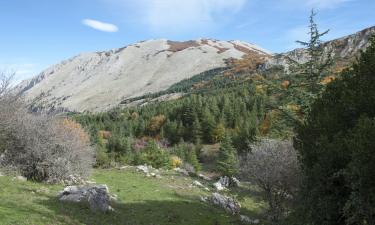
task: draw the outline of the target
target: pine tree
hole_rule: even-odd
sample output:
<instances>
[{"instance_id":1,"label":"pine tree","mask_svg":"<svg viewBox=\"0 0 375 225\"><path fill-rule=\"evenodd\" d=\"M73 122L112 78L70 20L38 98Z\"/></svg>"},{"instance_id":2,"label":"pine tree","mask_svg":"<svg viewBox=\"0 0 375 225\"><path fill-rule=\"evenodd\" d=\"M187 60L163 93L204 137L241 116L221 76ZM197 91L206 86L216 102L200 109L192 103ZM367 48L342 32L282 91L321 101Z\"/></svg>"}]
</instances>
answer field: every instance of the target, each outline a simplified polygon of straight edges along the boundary
<instances>
[{"instance_id":1,"label":"pine tree","mask_svg":"<svg viewBox=\"0 0 375 225\"><path fill-rule=\"evenodd\" d=\"M298 210L301 215L300 221L304 224L327 224L331 225L354 224L374 224L375 220L374 204L375 200L374 169L375 141L374 143L375 127L375 37L373 37L369 48L361 56L358 62L350 68L343 71L338 79L329 84L321 96L313 104L305 122L297 127L297 135L293 144L299 153L299 159L301 164L303 177L300 192L301 206Z\"/></svg>"},{"instance_id":2,"label":"pine tree","mask_svg":"<svg viewBox=\"0 0 375 225\"><path fill-rule=\"evenodd\" d=\"M237 173L238 171L238 163L236 151L232 144L232 142L231 137L227 134L226 133L222 142L219 150L219 154L217 163L217 167L220 172L225 176L227 176L231 177Z\"/></svg>"}]
</instances>

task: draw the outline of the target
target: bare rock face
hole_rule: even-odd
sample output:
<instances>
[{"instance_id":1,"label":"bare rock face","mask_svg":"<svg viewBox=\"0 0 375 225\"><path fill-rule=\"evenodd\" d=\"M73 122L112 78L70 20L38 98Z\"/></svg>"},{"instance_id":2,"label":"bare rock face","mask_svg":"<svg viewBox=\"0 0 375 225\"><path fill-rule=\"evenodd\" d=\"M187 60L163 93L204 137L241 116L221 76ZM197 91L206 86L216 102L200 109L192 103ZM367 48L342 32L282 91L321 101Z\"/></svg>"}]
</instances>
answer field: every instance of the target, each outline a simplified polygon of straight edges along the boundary
<instances>
[{"instance_id":1,"label":"bare rock face","mask_svg":"<svg viewBox=\"0 0 375 225\"><path fill-rule=\"evenodd\" d=\"M211 196L204 198L201 199L205 202L208 202L214 205L218 206L222 208L229 213L234 214L232 215L239 214L240 212L241 206L239 202L232 198L222 195L218 193L213 193Z\"/></svg>"},{"instance_id":2,"label":"bare rock face","mask_svg":"<svg viewBox=\"0 0 375 225\"><path fill-rule=\"evenodd\" d=\"M330 53L332 58L335 59L338 65L346 65L350 62L354 60L357 55L361 52L359 51L365 50L369 45L369 39L375 32L375 27L370 27L354 34L323 43L324 52ZM305 63L308 59L308 52L302 48L298 48L291 51L285 53L274 55L274 57L268 59L265 65L265 69L270 68L274 66L284 66L287 70L288 66L288 58L289 58L299 63Z\"/></svg>"},{"instance_id":3,"label":"bare rock face","mask_svg":"<svg viewBox=\"0 0 375 225\"><path fill-rule=\"evenodd\" d=\"M16 89L24 94L29 101L33 103L34 109L38 109L78 111L103 111L118 106L123 100L168 89L172 85L180 81L209 70L226 66L227 59L240 59L250 52L260 56L270 55L267 51L248 43L240 41L222 41L207 39L202 39L184 42L176 42L163 40L151 40L138 43L121 48L103 52L84 53L50 67L31 80L24 81Z\"/></svg>"},{"instance_id":4,"label":"bare rock face","mask_svg":"<svg viewBox=\"0 0 375 225\"><path fill-rule=\"evenodd\" d=\"M58 194L58 197L60 201L64 202L87 203L92 211L108 212L113 210L110 204L111 197L109 193L108 187L105 185L98 185L96 186L70 186L66 187L63 191Z\"/></svg>"}]
</instances>

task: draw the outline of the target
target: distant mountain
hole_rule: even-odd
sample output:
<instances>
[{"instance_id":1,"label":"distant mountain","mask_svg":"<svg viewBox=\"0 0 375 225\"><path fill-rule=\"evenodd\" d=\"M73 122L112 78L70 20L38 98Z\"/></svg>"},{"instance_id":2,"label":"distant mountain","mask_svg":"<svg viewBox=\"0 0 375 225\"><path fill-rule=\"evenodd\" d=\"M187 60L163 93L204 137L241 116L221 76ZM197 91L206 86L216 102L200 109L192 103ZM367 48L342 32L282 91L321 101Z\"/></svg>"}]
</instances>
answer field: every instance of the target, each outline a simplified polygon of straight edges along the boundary
<instances>
[{"instance_id":1,"label":"distant mountain","mask_svg":"<svg viewBox=\"0 0 375 225\"><path fill-rule=\"evenodd\" d=\"M27 99L31 101L34 110L47 110L88 111L104 111L120 105L135 104L142 104L146 102L145 98L153 100L162 101L178 97L178 90L189 88L195 81L197 86L206 84L218 73L229 77L238 74L251 73L258 70L270 70L275 67L287 67L287 57L291 58L299 62L304 62L308 59L306 50L301 48L281 54L273 54L255 45L240 41L221 41L209 39L200 39L194 41L178 42L163 40L152 40L141 42L122 48L104 52L85 53L62 62L47 69L34 78L23 82L17 87L20 92L24 93ZM361 50L365 50L369 43L370 36L375 33L375 27L371 27L351 35L323 43L326 52L330 52L335 60L334 70L339 71L349 65L358 55Z\"/></svg>"},{"instance_id":2,"label":"distant mountain","mask_svg":"<svg viewBox=\"0 0 375 225\"><path fill-rule=\"evenodd\" d=\"M17 87L32 103L34 109L54 109L74 111L102 111L115 107L125 99L135 97L149 93L159 92L182 80L206 71L226 66L229 59L240 59L250 54L255 58L262 59L272 57L269 52L255 45L240 41L222 41L207 39L200 39L193 41L179 42L164 40L151 40L137 43L126 47L103 52L84 53L53 66L42 72L34 78L23 82Z\"/></svg>"}]
</instances>

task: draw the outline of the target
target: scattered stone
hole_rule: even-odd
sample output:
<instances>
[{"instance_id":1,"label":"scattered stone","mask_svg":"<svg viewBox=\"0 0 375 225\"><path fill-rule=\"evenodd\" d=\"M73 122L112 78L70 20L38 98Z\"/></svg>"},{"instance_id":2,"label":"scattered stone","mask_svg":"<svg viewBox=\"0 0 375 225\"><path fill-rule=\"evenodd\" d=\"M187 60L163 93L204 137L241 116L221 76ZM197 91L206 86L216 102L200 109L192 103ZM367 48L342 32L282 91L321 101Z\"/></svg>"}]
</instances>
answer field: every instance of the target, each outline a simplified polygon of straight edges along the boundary
<instances>
[{"instance_id":1,"label":"scattered stone","mask_svg":"<svg viewBox=\"0 0 375 225\"><path fill-rule=\"evenodd\" d=\"M240 215L240 219L242 223L249 224L259 224L260 220L259 222L259 219L257 219L253 220L249 218L250 217L244 215Z\"/></svg>"},{"instance_id":2,"label":"scattered stone","mask_svg":"<svg viewBox=\"0 0 375 225\"><path fill-rule=\"evenodd\" d=\"M198 181L194 180L196 181L193 181L193 185L197 186L198 187L202 187L203 189L204 185Z\"/></svg>"},{"instance_id":3,"label":"scattered stone","mask_svg":"<svg viewBox=\"0 0 375 225\"><path fill-rule=\"evenodd\" d=\"M238 187L240 185L240 181L237 178L233 177L229 178L231 177L223 176L225 177L220 177L219 181L213 184L215 188L219 191L223 190L230 187Z\"/></svg>"},{"instance_id":4,"label":"scattered stone","mask_svg":"<svg viewBox=\"0 0 375 225\"><path fill-rule=\"evenodd\" d=\"M204 189L205 191L209 191L211 190L207 187L205 187Z\"/></svg>"},{"instance_id":5,"label":"scattered stone","mask_svg":"<svg viewBox=\"0 0 375 225\"><path fill-rule=\"evenodd\" d=\"M236 187L239 187L240 186L240 182L236 177L232 177L231 184Z\"/></svg>"},{"instance_id":6,"label":"scattered stone","mask_svg":"<svg viewBox=\"0 0 375 225\"><path fill-rule=\"evenodd\" d=\"M241 207L240 203L235 200L232 198L222 195L218 193L214 193L209 197L205 197L201 198L202 201L211 203L212 204L218 206L222 208L226 211L234 215L240 213L240 209Z\"/></svg>"},{"instance_id":7,"label":"scattered stone","mask_svg":"<svg viewBox=\"0 0 375 225\"><path fill-rule=\"evenodd\" d=\"M229 177L225 176L224 177L220 177L219 181L217 182L220 182L223 187L227 187L226 188L231 186L231 179Z\"/></svg>"},{"instance_id":8,"label":"scattered stone","mask_svg":"<svg viewBox=\"0 0 375 225\"><path fill-rule=\"evenodd\" d=\"M103 212L114 211L110 205L110 201L112 197L110 196L108 188L106 185L97 185L95 186L68 186L61 192L58 195L59 200L63 202L65 201L69 202L82 203L87 203L92 211L99 211Z\"/></svg>"},{"instance_id":9,"label":"scattered stone","mask_svg":"<svg viewBox=\"0 0 375 225\"><path fill-rule=\"evenodd\" d=\"M122 166L117 169L121 170L125 170L131 167L129 166Z\"/></svg>"},{"instance_id":10,"label":"scattered stone","mask_svg":"<svg viewBox=\"0 0 375 225\"><path fill-rule=\"evenodd\" d=\"M219 191L225 190L226 188L218 181L219 182L215 182L213 185L216 190Z\"/></svg>"},{"instance_id":11,"label":"scattered stone","mask_svg":"<svg viewBox=\"0 0 375 225\"><path fill-rule=\"evenodd\" d=\"M207 181L211 181L212 179L211 178L206 176L202 174L198 174L198 177L202 179Z\"/></svg>"},{"instance_id":12,"label":"scattered stone","mask_svg":"<svg viewBox=\"0 0 375 225\"><path fill-rule=\"evenodd\" d=\"M173 170L175 171L182 174L186 176L189 176L189 172L186 170L178 167Z\"/></svg>"},{"instance_id":13,"label":"scattered stone","mask_svg":"<svg viewBox=\"0 0 375 225\"><path fill-rule=\"evenodd\" d=\"M137 171L142 172L146 174L149 174L150 170L149 172L149 167L146 165L140 165L136 167Z\"/></svg>"},{"instance_id":14,"label":"scattered stone","mask_svg":"<svg viewBox=\"0 0 375 225\"><path fill-rule=\"evenodd\" d=\"M12 178L17 180L20 181L27 181L27 178L23 176L17 176L14 178Z\"/></svg>"}]
</instances>

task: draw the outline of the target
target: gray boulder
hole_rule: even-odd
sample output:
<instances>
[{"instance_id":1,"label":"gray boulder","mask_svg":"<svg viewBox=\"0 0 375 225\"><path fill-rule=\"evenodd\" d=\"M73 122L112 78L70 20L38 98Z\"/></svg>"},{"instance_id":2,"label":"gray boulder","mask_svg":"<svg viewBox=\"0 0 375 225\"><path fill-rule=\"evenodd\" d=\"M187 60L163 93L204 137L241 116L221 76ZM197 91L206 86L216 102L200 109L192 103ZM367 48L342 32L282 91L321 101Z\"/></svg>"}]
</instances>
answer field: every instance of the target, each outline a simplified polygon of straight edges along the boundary
<instances>
[{"instance_id":1,"label":"gray boulder","mask_svg":"<svg viewBox=\"0 0 375 225\"><path fill-rule=\"evenodd\" d=\"M174 172L175 171L182 174L186 176L189 176L189 172L187 170L177 167L178 168L174 168Z\"/></svg>"},{"instance_id":2,"label":"gray boulder","mask_svg":"<svg viewBox=\"0 0 375 225\"><path fill-rule=\"evenodd\" d=\"M244 215L240 215L240 219L242 223L247 224L258 224L260 223L259 219L254 219L254 220L249 218L249 217Z\"/></svg>"},{"instance_id":3,"label":"gray boulder","mask_svg":"<svg viewBox=\"0 0 375 225\"><path fill-rule=\"evenodd\" d=\"M234 215L240 213L240 209L241 207L240 203L235 200L235 199L222 195L218 193L213 193L212 195L208 197L202 198L203 201L208 202L214 205L218 206L228 212Z\"/></svg>"},{"instance_id":4,"label":"gray boulder","mask_svg":"<svg viewBox=\"0 0 375 225\"><path fill-rule=\"evenodd\" d=\"M59 200L64 202L87 203L92 211L96 211L107 212L113 210L110 204L111 197L109 193L108 187L105 185L98 185L94 186L69 186L65 188L58 195Z\"/></svg>"}]
</instances>

